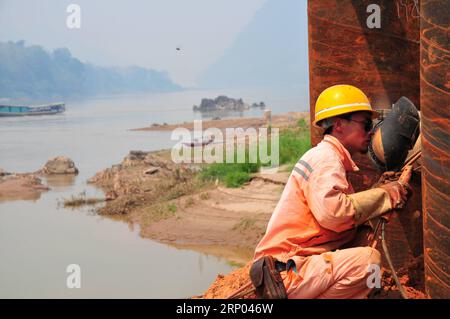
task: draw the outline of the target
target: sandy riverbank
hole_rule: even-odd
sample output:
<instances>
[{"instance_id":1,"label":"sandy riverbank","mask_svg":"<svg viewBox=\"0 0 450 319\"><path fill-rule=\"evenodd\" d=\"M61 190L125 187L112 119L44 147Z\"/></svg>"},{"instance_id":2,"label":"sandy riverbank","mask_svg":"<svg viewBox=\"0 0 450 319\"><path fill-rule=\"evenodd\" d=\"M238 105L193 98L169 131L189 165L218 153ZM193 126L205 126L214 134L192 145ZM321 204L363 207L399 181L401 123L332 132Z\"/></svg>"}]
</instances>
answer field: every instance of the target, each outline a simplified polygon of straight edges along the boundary
<instances>
[{"instance_id":1,"label":"sandy riverbank","mask_svg":"<svg viewBox=\"0 0 450 319\"><path fill-rule=\"evenodd\" d=\"M252 180L239 188L229 188L214 182L200 182L196 175L202 164L174 164L170 158L170 149L156 152L130 152L121 163L96 174L90 181L105 191L107 200L106 205L98 210L100 214L109 216L139 226L142 236L181 248L194 250L225 258L232 263L244 265L251 259L254 247L264 232L269 218L277 203L290 172L281 168L277 174L254 174ZM268 125L265 121L255 118L245 118L209 121L203 122L203 129L213 126L222 129L233 127L262 127ZM282 129L291 126L296 126L299 119L309 117L308 113L293 112L272 117L271 125ZM193 123L184 123L179 125L172 125L164 129L173 129L177 127L193 128ZM156 128L145 128L142 130L153 130Z\"/></svg>"},{"instance_id":2,"label":"sandy riverbank","mask_svg":"<svg viewBox=\"0 0 450 319\"><path fill-rule=\"evenodd\" d=\"M281 171L276 174L256 174L250 182L239 188L232 189L211 183L197 186L192 182L194 175L189 167L178 166L178 171L164 160L170 151L143 153L133 153L127 156L122 163L99 173L91 181L105 190L110 198L105 207L100 209L99 213L140 227L142 236L183 249L189 249L224 258L242 267L229 274L218 274L211 286L204 294L193 298L225 298L248 282L248 272L254 248L264 232L272 211L277 203L289 175L288 171ZM424 273L418 258L416 262L397 272L410 298L427 298L422 291L423 284L420 274ZM400 298L400 294L390 274L386 269L382 278L383 288L373 293L372 298ZM147 176L148 167L164 167L157 172ZM158 185L158 189L152 189L150 185ZM254 294L249 294L247 298L255 298ZM186 192L183 196L178 192Z\"/></svg>"},{"instance_id":3,"label":"sandy riverbank","mask_svg":"<svg viewBox=\"0 0 450 319\"><path fill-rule=\"evenodd\" d=\"M202 120L202 129L204 130L210 128L217 128L223 130L227 128L241 128L245 129L250 127L255 128L266 127L269 123L262 117L260 118L238 118L214 120ZM309 122L309 112L289 112L271 116L270 126L279 128L280 130L296 124L299 119L302 118ZM194 130L194 122L185 122L178 124L153 124L152 126L140 128L131 129L137 131L171 131L177 128L185 128L189 130Z\"/></svg>"},{"instance_id":4,"label":"sandy riverbank","mask_svg":"<svg viewBox=\"0 0 450 319\"><path fill-rule=\"evenodd\" d=\"M231 189L214 182L199 182L197 175L201 164L174 164L170 158L170 149L156 152L130 152L121 163L96 174L90 181L105 191L107 200L105 206L99 209L98 213L139 227L142 236L180 248L194 250L224 258L242 267L227 275L219 274L208 290L197 298L224 298L248 282L248 271L254 248L264 232L271 214L279 199L290 172L282 169L276 174L254 174L252 180L239 188ZM425 298L420 274L424 272L420 262L414 262L397 272L408 293L411 298ZM203 122L203 129L214 127L224 129L228 127L260 127L268 125L257 119L238 119ZM400 294L389 272L385 271L382 279L383 283L382 289L375 292L371 298L399 298ZM299 118L306 118L304 113L297 116L283 115L272 121L272 127L287 128L296 124ZM179 127L192 128L194 123L184 123L165 127L168 131ZM141 130L156 130L155 126Z\"/></svg>"},{"instance_id":5,"label":"sandy riverbank","mask_svg":"<svg viewBox=\"0 0 450 319\"><path fill-rule=\"evenodd\" d=\"M49 189L47 186L43 185L41 179L33 174L12 174L10 175L0 176L0 202L4 201L21 200L36 200L40 198L42 192L48 191Z\"/></svg>"},{"instance_id":6,"label":"sandy riverbank","mask_svg":"<svg viewBox=\"0 0 450 319\"><path fill-rule=\"evenodd\" d=\"M0 202L4 201L21 200L36 200L40 198L41 193L49 190L50 188L42 183L41 177L43 176L47 177L49 184L70 182L70 178L77 174L78 170L75 166L72 160L64 156L60 156L49 160L45 164L41 169L31 173L13 173L7 172L0 168Z\"/></svg>"},{"instance_id":7,"label":"sandy riverbank","mask_svg":"<svg viewBox=\"0 0 450 319\"><path fill-rule=\"evenodd\" d=\"M111 217L139 227L141 236L172 245L178 248L194 250L224 258L232 263L243 265L251 259L254 248L264 232L269 218L277 203L290 172L282 171L276 174L255 174L250 182L239 188L226 188L222 185L211 182L200 183L193 172L194 168L181 165L171 165L169 161L165 162L164 158L168 156L169 151L142 153L140 157L129 155L121 163L103 171L94 176L90 181L105 191L107 200L106 205L98 210L99 214ZM145 173L151 167L159 167L159 171L149 175Z\"/></svg>"},{"instance_id":8,"label":"sandy riverbank","mask_svg":"<svg viewBox=\"0 0 450 319\"><path fill-rule=\"evenodd\" d=\"M249 182L238 188L227 188L223 185L214 181L201 181L197 175L203 164L174 164L169 149L155 152L131 151L122 162L100 172L90 179L90 182L104 190L106 202L100 207L96 207L98 214L127 223L132 227L138 227L142 236L182 249L193 250L226 259L232 264L243 266L228 274L219 274L208 290L197 298L224 298L248 282L248 270L255 246L263 234L272 212L278 201L290 173L287 167L282 167L277 174L267 174L255 173ZM38 199L42 191L48 190L34 174L4 174L0 175L0 200L27 199ZM398 269L397 273L411 298L424 298L423 289L423 265L419 257L402 269ZM268 123L259 119L244 119L236 119L208 121L203 122L203 130L213 126L222 129L229 127L266 127ZM309 113L289 113L272 118L272 127L286 128L298 126L298 119L308 119ZM373 295L374 298L399 298L400 294L387 270L383 276L383 288ZM164 128L171 129L178 127L192 128L194 123L184 123ZM59 161L52 167L59 172ZM50 186L50 181L46 175L46 181ZM73 181L74 175L68 175ZM74 165L63 165L69 168Z\"/></svg>"}]
</instances>

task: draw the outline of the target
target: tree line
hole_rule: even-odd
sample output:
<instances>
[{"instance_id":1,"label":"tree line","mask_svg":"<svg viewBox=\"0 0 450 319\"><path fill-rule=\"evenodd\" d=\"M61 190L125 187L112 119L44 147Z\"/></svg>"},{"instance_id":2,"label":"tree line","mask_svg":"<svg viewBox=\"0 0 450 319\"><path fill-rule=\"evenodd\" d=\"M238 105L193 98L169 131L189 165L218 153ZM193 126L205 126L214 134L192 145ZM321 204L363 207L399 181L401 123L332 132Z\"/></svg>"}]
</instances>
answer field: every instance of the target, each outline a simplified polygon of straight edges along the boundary
<instances>
[{"instance_id":1,"label":"tree line","mask_svg":"<svg viewBox=\"0 0 450 319\"><path fill-rule=\"evenodd\" d=\"M123 67L100 67L88 63L84 63L72 56L70 51L66 48L58 48L49 53L38 45L26 46L24 41L10 42L0 42L0 98L46 98L77 97L104 94L133 93L140 92L164 92L182 90L180 86L171 81L167 73L135 66Z\"/></svg>"}]
</instances>

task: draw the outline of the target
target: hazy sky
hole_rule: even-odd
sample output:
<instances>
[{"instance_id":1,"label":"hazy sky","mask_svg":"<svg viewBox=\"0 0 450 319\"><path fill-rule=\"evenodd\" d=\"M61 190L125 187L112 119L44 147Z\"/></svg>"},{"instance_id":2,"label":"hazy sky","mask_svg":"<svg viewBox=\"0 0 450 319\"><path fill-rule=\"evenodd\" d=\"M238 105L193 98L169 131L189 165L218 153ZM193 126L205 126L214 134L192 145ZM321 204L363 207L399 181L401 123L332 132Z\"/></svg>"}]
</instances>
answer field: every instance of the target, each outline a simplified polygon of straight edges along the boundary
<instances>
[{"instance_id":1,"label":"hazy sky","mask_svg":"<svg viewBox=\"0 0 450 319\"><path fill-rule=\"evenodd\" d=\"M81 0L0 0L0 41L16 40L25 40L27 45L38 44L49 50L59 47L68 47L74 56L85 62L88 61L98 65L137 65L160 70L166 70L174 81L185 86L195 85L195 79L210 64L219 58L240 32L251 20L257 10L264 4L266 0ZM66 20L69 15L66 10L70 3L78 4L81 8L81 29L70 29L66 27Z\"/></svg>"}]
</instances>

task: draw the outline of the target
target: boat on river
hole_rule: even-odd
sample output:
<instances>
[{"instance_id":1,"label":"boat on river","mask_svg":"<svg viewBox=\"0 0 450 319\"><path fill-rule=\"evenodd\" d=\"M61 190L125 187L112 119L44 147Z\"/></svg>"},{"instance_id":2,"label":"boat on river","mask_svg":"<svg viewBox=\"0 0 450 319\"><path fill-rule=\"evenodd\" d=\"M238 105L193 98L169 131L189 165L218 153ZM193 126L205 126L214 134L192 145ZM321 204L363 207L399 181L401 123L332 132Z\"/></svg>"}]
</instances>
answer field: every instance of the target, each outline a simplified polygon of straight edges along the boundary
<instances>
[{"instance_id":1,"label":"boat on river","mask_svg":"<svg viewBox=\"0 0 450 319\"><path fill-rule=\"evenodd\" d=\"M9 116L19 116L42 115L49 115L54 114L61 113L65 111L65 103L54 103L52 104L43 105L35 106L26 106L18 105L14 106L10 105L0 105L0 117Z\"/></svg>"},{"instance_id":2,"label":"boat on river","mask_svg":"<svg viewBox=\"0 0 450 319\"><path fill-rule=\"evenodd\" d=\"M193 147L201 146L205 146L213 142L215 138L214 136L209 136L211 137L202 137L201 141L197 138L196 137L193 141L187 142L183 142L182 144L186 146Z\"/></svg>"}]
</instances>

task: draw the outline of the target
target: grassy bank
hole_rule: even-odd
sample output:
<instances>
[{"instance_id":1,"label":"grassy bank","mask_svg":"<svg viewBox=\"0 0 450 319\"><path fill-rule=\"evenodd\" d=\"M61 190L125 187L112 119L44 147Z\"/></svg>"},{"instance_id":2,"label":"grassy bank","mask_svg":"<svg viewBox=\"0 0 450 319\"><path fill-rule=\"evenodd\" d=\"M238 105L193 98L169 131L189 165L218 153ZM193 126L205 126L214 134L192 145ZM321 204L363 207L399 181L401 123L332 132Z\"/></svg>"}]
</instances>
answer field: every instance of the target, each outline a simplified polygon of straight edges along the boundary
<instances>
[{"instance_id":1,"label":"grassy bank","mask_svg":"<svg viewBox=\"0 0 450 319\"><path fill-rule=\"evenodd\" d=\"M245 163L237 163L237 149L234 154L235 163L215 163L205 166L200 174L201 180L218 180L222 182L228 187L238 187L250 180L252 173L258 172L263 165L258 151L256 162L250 162L249 157L249 147L245 147ZM295 127L290 127L279 132L279 165L288 164L290 170L302 155L311 147L309 126L304 119L300 119ZM268 153L271 154L270 145L268 142Z\"/></svg>"}]
</instances>

